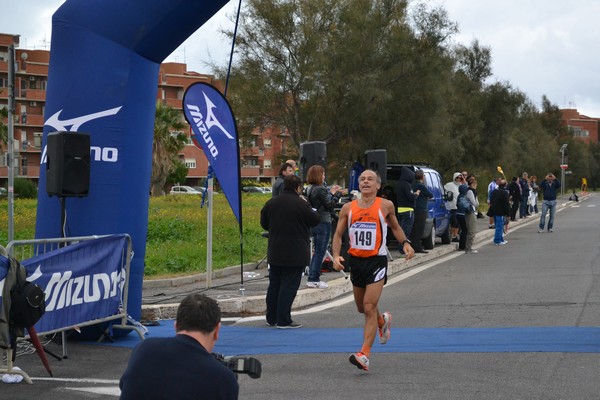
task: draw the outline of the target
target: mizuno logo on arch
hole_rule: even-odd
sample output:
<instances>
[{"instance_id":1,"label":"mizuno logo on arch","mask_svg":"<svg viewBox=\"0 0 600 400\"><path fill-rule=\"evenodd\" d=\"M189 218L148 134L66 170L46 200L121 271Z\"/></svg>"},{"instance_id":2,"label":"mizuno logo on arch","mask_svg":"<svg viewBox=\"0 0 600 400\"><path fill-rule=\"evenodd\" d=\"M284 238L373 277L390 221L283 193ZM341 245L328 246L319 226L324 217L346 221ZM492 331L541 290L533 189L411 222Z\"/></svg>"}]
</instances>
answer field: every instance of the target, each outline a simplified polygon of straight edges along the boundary
<instances>
[{"instance_id":1,"label":"mizuno logo on arch","mask_svg":"<svg viewBox=\"0 0 600 400\"><path fill-rule=\"evenodd\" d=\"M116 115L120 110L123 107L121 106L114 108L94 113L73 118L70 119L60 120L59 117L63 110L60 110L47 119L46 123L44 124L52 127L58 131L78 131L81 125L87 122L104 117L109 116ZM71 129L67 129L67 127L71 127Z\"/></svg>"}]
</instances>

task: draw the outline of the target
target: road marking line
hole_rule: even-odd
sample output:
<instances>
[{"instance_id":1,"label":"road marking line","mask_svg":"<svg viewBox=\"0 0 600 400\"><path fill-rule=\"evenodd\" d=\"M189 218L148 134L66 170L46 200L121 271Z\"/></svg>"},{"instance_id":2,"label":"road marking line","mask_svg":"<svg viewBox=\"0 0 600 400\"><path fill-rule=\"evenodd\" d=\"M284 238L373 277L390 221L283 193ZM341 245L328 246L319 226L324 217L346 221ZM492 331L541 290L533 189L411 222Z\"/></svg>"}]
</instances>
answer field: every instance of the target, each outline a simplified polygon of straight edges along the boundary
<instances>
[{"instance_id":1,"label":"road marking line","mask_svg":"<svg viewBox=\"0 0 600 400\"><path fill-rule=\"evenodd\" d=\"M98 388L94 387L84 387L80 388L70 387L65 387L64 389L68 390L85 392L97 394L101 395L118 397L122 394L118 386L116 387L102 387Z\"/></svg>"},{"instance_id":2,"label":"road marking line","mask_svg":"<svg viewBox=\"0 0 600 400\"><path fill-rule=\"evenodd\" d=\"M119 380L86 378L58 378L38 377L36 378L32 377L32 381L55 381L70 382L83 383L106 384L119 384Z\"/></svg>"}]
</instances>

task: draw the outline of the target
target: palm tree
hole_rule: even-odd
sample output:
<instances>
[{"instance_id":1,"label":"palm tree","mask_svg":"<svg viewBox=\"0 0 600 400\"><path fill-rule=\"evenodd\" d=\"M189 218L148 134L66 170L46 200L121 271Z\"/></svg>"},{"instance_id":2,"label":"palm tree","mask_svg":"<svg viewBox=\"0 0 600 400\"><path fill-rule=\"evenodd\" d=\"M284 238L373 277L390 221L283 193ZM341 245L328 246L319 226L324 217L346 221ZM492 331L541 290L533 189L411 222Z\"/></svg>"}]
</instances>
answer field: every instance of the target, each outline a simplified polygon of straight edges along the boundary
<instances>
[{"instance_id":1,"label":"palm tree","mask_svg":"<svg viewBox=\"0 0 600 400\"><path fill-rule=\"evenodd\" d=\"M182 120L182 113L159 101L158 100L155 113L154 132L152 163L151 192L153 196L159 196L164 194L164 188L166 180L177 156L178 152L182 150L187 142L187 135L180 130L186 125Z\"/></svg>"}]
</instances>

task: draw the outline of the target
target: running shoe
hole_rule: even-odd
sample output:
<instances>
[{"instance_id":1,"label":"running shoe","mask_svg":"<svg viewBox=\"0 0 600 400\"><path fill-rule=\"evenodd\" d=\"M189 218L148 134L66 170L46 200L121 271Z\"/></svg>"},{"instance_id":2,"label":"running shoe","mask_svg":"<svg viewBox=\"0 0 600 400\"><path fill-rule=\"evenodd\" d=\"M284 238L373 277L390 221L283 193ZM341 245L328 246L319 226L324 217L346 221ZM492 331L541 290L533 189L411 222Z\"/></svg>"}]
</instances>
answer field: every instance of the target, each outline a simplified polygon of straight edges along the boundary
<instances>
[{"instance_id":1,"label":"running shoe","mask_svg":"<svg viewBox=\"0 0 600 400\"><path fill-rule=\"evenodd\" d=\"M327 282L321 281L314 282L310 281L308 282L307 283L307 287L310 288L322 289L326 289L330 286L326 283Z\"/></svg>"},{"instance_id":2,"label":"running shoe","mask_svg":"<svg viewBox=\"0 0 600 400\"><path fill-rule=\"evenodd\" d=\"M286 325L276 325L276 328L279 329L294 329L301 328L302 326L301 324L294 322L290 323L292 324Z\"/></svg>"},{"instance_id":3,"label":"running shoe","mask_svg":"<svg viewBox=\"0 0 600 400\"><path fill-rule=\"evenodd\" d=\"M384 322L383 326L379 329L379 340L380 344L386 344L389 339L391 335L391 327L392 317L391 313L387 312L384 312L383 315Z\"/></svg>"},{"instance_id":4,"label":"running shoe","mask_svg":"<svg viewBox=\"0 0 600 400\"><path fill-rule=\"evenodd\" d=\"M359 353L354 353L350 355L349 359L350 363L351 363L361 370L368 371L369 367L369 361L368 357L361 352L357 352Z\"/></svg>"}]
</instances>

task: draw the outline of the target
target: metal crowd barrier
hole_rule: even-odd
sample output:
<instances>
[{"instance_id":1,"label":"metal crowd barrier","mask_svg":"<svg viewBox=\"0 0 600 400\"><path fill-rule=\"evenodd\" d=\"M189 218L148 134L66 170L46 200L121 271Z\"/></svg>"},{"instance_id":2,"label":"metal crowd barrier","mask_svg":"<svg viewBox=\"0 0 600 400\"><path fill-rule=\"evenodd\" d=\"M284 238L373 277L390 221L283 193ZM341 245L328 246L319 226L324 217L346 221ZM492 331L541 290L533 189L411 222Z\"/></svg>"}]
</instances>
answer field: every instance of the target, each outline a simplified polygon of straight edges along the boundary
<instances>
[{"instance_id":1,"label":"metal crowd barrier","mask_svg":"<svg viewBox=\"0 0 600 400\"><path fill-rule=\"evenodd\" d=\"M67 331L117 320L119 323L112 324L104 331L98 341L109 338L108 329L114 329L133 330L139 335L140 339L144 339L145 330L141 324L129 319L127 312L128 288L130 268L130 263L132 256L132 245L130 236L126 234L127 246L120 256L121 262L120 267L125 267L125 281L123 287L121 303L117 314L79 323L75 326L67 326L43 332L38 332L38 336L45 336L60 333L62 340L62 358L67 358ZM99 236L92 236L27 240L21 240L11 241L6 248L0 246L0 254L9 255L20 261L74 244L101 238L113 235L101 235ZM0 374L4 373L21 375L27 383L32 383L31 379L25 371L13 369L12 354L16 349L8 349L4 351L7 360L6 365L0 364ZM18 340L26 340L30 337L26 336ZM133 325L127 322L135 323Z\"/></svg>"}]
</instances>

